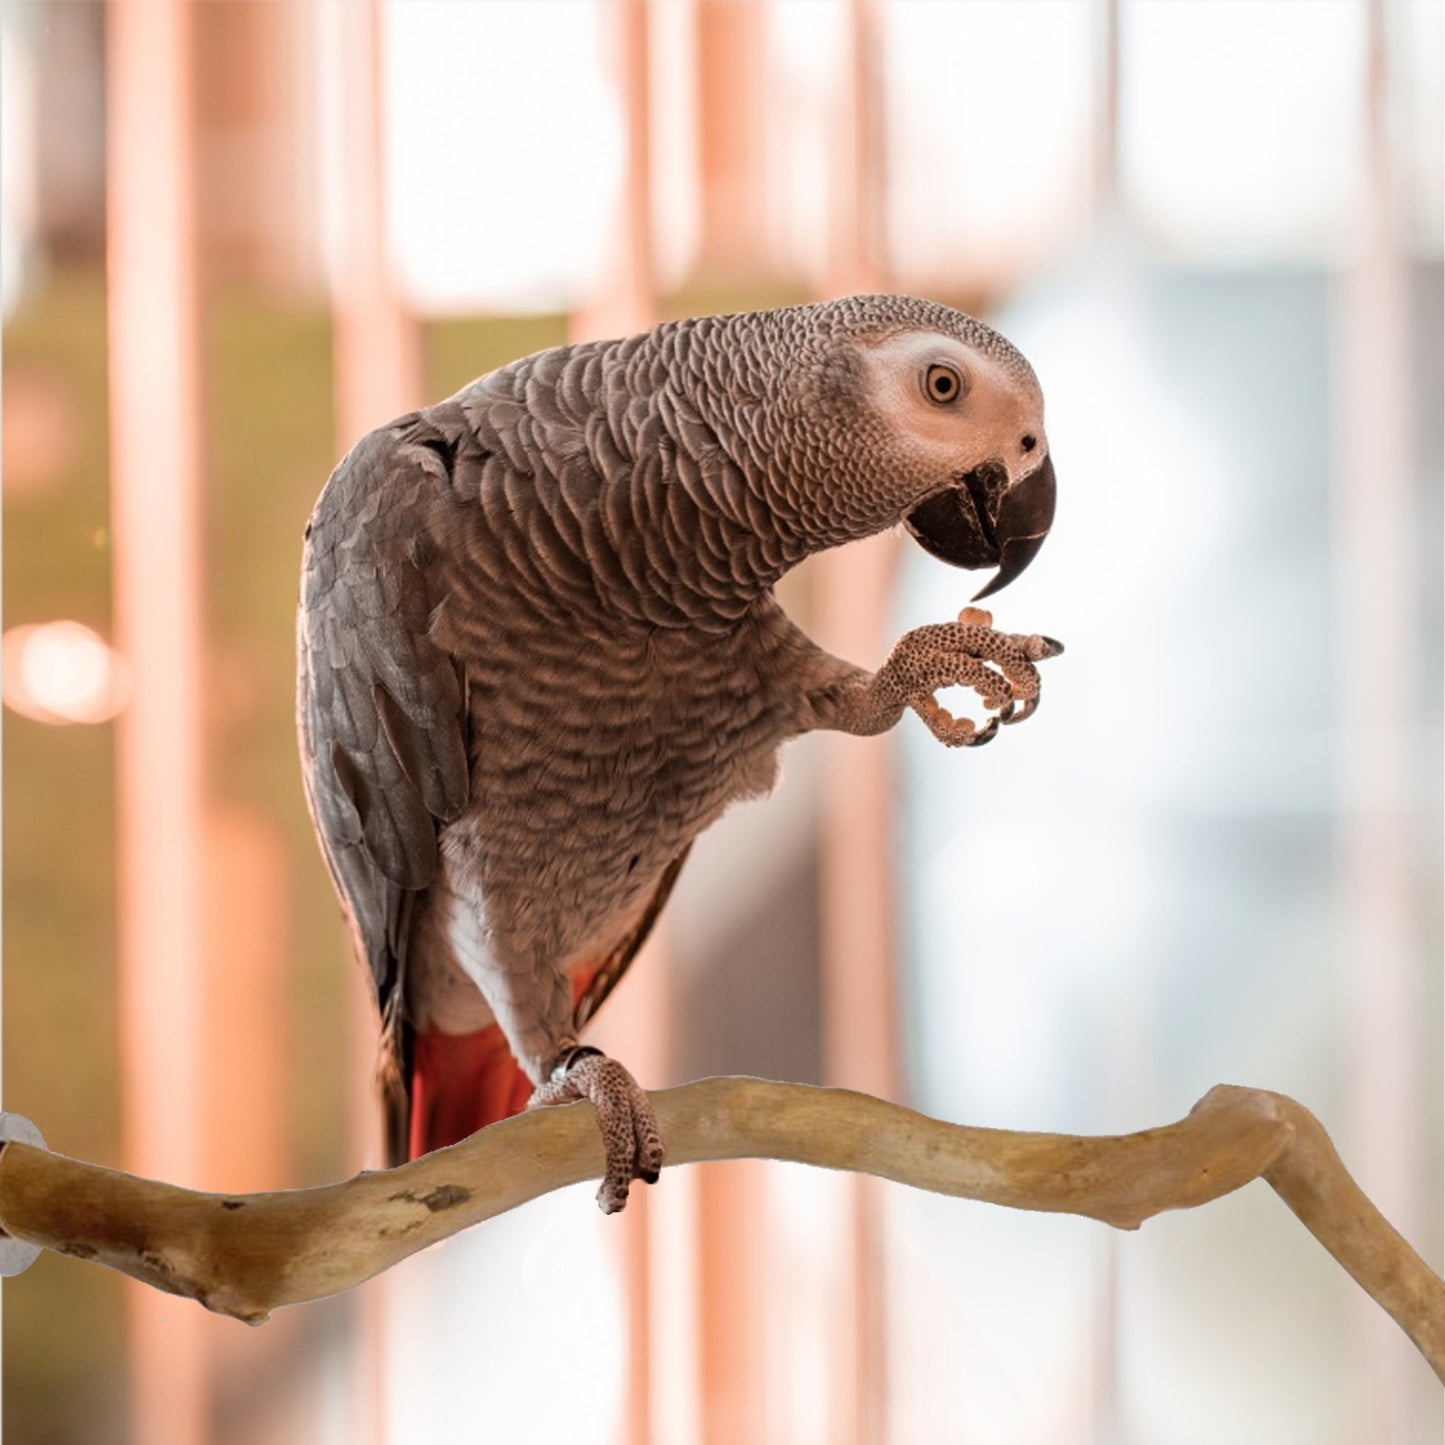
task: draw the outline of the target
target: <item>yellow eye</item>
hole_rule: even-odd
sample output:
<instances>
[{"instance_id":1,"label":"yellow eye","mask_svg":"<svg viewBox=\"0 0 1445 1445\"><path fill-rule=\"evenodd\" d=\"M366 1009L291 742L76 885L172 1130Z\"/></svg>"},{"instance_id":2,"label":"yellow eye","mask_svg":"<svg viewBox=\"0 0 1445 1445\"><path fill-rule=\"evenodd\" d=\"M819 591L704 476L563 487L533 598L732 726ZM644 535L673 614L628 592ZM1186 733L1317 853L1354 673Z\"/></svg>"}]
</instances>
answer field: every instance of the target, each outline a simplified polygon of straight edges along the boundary
<instances>
[{"instance_id":1,"label":"yellow eye","mask_svg":"<svg viewBox=\"0 0 1445 1445\"><path fill-rule=\"evenodd\" d=\"M928 366L923 380L925 394L930 401L942 405L948 404L958 399L964 390L962 374L953 366L945 363L936 363Z\"/></svg>"}]
</instances>

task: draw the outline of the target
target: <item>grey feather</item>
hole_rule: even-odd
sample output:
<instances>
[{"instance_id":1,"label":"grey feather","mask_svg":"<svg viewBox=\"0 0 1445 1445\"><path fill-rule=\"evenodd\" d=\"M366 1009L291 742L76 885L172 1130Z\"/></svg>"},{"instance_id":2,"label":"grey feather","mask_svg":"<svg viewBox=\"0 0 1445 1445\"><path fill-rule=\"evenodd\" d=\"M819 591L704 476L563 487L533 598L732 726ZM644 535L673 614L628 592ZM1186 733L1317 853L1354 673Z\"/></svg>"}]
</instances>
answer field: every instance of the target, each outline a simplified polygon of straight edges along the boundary
<instances>
[{"instance_id":1,"label":"grey feather","mask_svg":"<svg viewBox=\"0 0 1445 1445\"><path fill-rule=\"evenodd\" d=\"M927 301L865 296L822 306L671 323L640 337L561 348L522 359L363 439L334 471L308 526L301 595L299 728L308 796L328 861L370 970L394 1050L404 1050L408 950L417 936L445 948L445 928L417 929L433 898L470 899L492 952L477 981L505 1024L528 1009L527 992L587 951L609 958L608 988L645 933L692 839L735 800L770 788L779 744L818 721L809 697L860 672L817 650L775 606L772 584L808 554L895 524L940 478L920 475L859 389L859 343L924 328L964 341L1037 392L1026 362L987 326ZM557 1011L555 988L532 1020L540 1038L572 1027Z\"/></svg>"}]
</instances>

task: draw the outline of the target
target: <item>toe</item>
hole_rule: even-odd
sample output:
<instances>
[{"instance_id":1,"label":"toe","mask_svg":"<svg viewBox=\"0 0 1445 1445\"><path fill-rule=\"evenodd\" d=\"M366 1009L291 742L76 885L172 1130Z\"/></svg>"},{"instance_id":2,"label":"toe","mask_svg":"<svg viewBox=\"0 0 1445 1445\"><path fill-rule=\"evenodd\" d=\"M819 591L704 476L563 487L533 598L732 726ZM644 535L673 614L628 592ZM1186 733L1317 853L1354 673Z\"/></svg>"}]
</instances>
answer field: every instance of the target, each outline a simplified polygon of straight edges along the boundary
<instances>
[{"instance_id":1,"label":"toe","mask_svg":"<svg viewBox=\"0 0 1445 1445\"><path fill-rule=\"evenodd\" d=\"M597 1204L604 1214L611 1215L621 1212L627 1203L630 1189L630 1178L619 1172L613 1165L609 1164L608 1170L596 1194Z\"/></svg>"},{"instance_id":2,"label":"toe","mask_svg":"<svg viewBox=\"0 0 1445 1445\"><path fill-rule=\"evenodd\" d=\"M642 1094L642 1107L637 1109L634 1117L636 1152L637 1176L649 1184L657 1183L665 1156L664 1146L647 1096Z\"/></svg>"},{"instance_id":3,"label":"toe","mask_svg":"<svg viewBox=\"0 0 1445 1445\"><path fill-rule=\"evenodd\" d=\"M1001 721L1006 724L1013 725L1023 721L1030 717L1037 708L1040 697L1036 694L1024 701L1021 708L1017 713L1013 712L1011 707L1009 713L1001 716Z\"/></svg>"},{"instance_id":4,"label":"toe","mask_svg":"<svg viewBox=\"0 0 1445 1445\"><path fill-rule=\"evenodd\" d=\"M606 1157L606 1172L597 1196L598 1203L605 1213L615 1213L624 1208L636 1166L637 1156L632 1095L635 1085L625 1070L613 1060L597 1059L592 1069L587 1091L596 1109Z\"/></svg>"}]
</instances>

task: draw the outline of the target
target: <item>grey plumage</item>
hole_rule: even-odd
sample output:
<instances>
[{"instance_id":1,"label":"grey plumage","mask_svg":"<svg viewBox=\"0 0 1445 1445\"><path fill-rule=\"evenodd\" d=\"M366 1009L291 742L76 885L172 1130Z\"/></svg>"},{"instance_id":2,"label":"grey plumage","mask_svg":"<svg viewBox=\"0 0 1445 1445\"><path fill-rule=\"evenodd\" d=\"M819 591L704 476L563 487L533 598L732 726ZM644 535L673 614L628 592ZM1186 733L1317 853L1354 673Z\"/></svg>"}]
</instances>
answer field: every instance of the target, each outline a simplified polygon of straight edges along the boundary
<instances>
[{"instance_id":1,"label":"grey plumage","mask_svg":"<svg viewBox=\"0 0 1445 1445\"><path fill-rule=\"evenodd\" d=\"M1045 461L1038 384L1023 357L985 325L930 301L866 296L826 305L671 323L639 337L555 349L522 359L362 439L334 471L307 528L299 625L299 726L307 793L324 849L376 988L389 1058L400 1065L412 1015L499 1020L518 1059L536 1080L573 1027L568 961L635 948L691 840L733 801L771 788L779 744L812 726L881 731L915 698L814 646L775 605L771 586L807 554L891 527L944 488L984 534L999 500L965 501L964 476L985 463L1022 470L1015 433L1028 432L1029 467ZM901 424L898 404L881 402L896 339L911 368L913 337L934 338L940 355L966 356L975 418L961 417L953 449ZM463 976L487 1001L448 1013ZM405 1078L394 1068L393 1102L405 1100Z\"/></svg>"}]
</instances>

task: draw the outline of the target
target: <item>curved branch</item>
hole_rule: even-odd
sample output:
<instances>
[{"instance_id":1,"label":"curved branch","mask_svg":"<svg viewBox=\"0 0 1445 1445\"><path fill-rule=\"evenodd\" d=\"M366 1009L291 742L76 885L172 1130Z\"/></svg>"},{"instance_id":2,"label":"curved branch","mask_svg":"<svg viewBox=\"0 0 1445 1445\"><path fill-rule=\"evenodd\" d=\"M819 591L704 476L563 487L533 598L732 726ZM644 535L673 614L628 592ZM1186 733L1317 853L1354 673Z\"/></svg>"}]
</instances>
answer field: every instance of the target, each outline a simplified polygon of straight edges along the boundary
<instances>
[{"instance_id":1,"label":"curved branch","mask_svg":"<svg viewBox=\"0 0 1445 1445\"><path fill-rule=\"evenodd\" d=\"M745 1078L711 1078L653 1095L671 1165L751 1156L877 1175L931 1191L1023 1209L1080 1214L1127 1229L1164 1210L1196 1207L1262 1176L1332 1255L1394 1319L1445 1381L1445 1285L1354 1184L1317 1119L1293 1099L1265 1091L1219 1085L1176 1124L1111 1138L1027 1133L946 1124L865 1094ZM16 1238L103 1264L256 1325L274 1309L344 1291L447 1236L562 1186L602 1176L603 1154L590 1103L524 1113L406 1165L318 1188L237 1196L200 1193L94 1166L16 1142L0 1150L0 1229Z\"/></svg>"}]
</instances>

